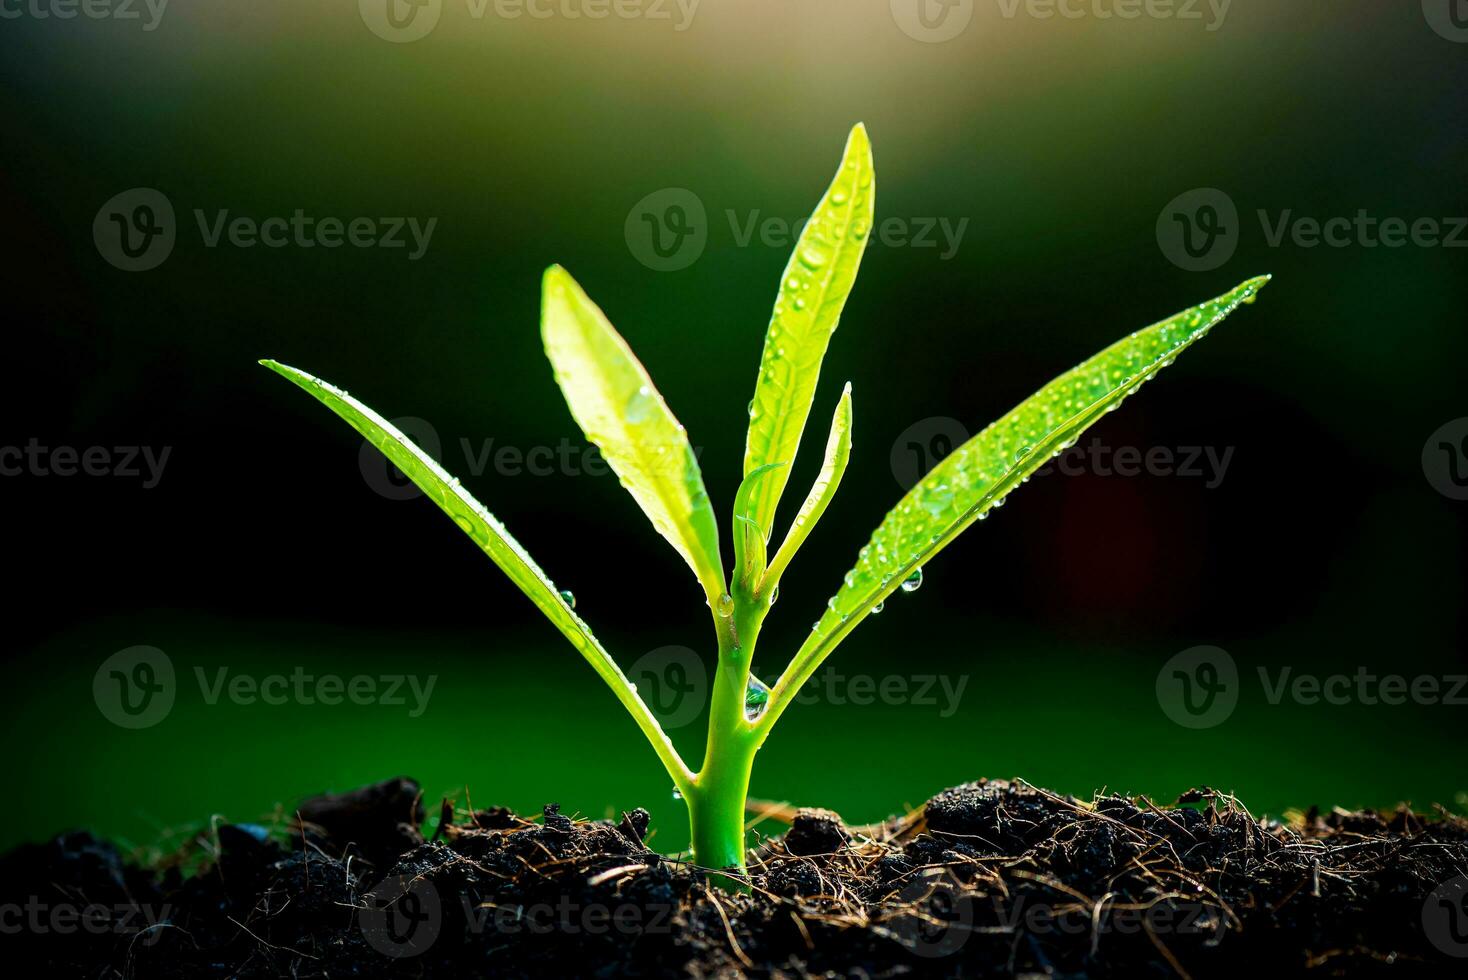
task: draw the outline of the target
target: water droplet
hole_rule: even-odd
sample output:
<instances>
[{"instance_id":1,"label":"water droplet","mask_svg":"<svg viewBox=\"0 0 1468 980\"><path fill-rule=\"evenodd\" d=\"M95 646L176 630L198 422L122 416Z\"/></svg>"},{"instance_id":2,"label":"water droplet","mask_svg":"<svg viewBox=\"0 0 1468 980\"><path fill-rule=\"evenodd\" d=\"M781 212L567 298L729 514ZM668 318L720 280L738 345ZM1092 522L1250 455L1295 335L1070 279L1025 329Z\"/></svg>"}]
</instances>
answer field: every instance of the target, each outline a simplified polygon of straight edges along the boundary
<instances>
[{"instance_id":1,"label":"water droplet","mask_svg":"<svg viewBox=\"0 0 1468 980\"><path fill-rule=\"evenodd\" d=\"M916 591L922 586L924 578L923 569L919 567L901 584L900 589L905 593L911 593Z\"/></svg>"},{"instance_id":2,"label":"water droplet","mask_svg":"<svg viewBox=\"0 0 1468 980\"><path fill-rule=\"evenodd\" d=\"M819 270L825 263L827 258L824 252L818 249L811 247L807 247L800 250L799 254L799 258L802 264L813 270Z\"/></svg>"},{"instance_id":3,"label":"water droplet","mask_svg":"<svg viewBox=\"0 0 1468 980\"><path fill-rule=\"evenodd\" d=\"M1031 446L1026 445L1019 448L1015 454L1015 461L1020 462L1032 452Z\"/></svg>"},{"instance_id":4,"label":"water droplet","mask_svg":"<svg viewBox=\"0 0 1468 980\"><path fill-rule=\"evenodd\" d=\"M770 687L751 673L748 678L744 708L746 720L755 721L762 715L768 705Z\"/></svg>"},{"instance_id":5,"label":"water droplet","mask_svg":"<svg viewBox=\"0 0 1468 980\"><path fill-rule=\"evenodd\" d=\"M679 789L675 785L672 790L672 798L676 801L680 801L683 799L683 795Z\"/></svg>"},{"instance_id":6,"label":"water droplet","mask_svg":"<svg viewBox=\"0 0 1468 980\"><path fill-rule=\"evenodd\" d=\"M753 417L755 413L755 401L751 399L747 407L747 414L751 417Z\"/></svg>"},{"instance_id":7,"label":"water droplet","mask_svg":"<svg viewBox=\"0 0 1468 980\"><path fill-rule=\"evenodd\" d=\"M780 588L778 584L776 584L771 591L769 598L769 604L772 605L777 601L780 593Z\"/></svg>"},{"instance_id":8,"label":"water droplet","mask_svg":"<svg viewBox=\"0 0 1468 980\"><path fill-rule=\"evenodd\" d=\"M643 385L638 388L628 399L624 407L624 416L627 423L636 424L644 422L649 418L653 410L653 398L651 392L647 386Z\"/></svg>"},{"instance_id":9,"label":"water droplet","mask_svg":"<svg viewBox=\"0 0 1468 980\"><path fill-rule=\"evenodd\" d=\"M870 611L871 615L876 615L881 613L885 607L885 602L879 602L874 605Z\"/></svg>"},{"instance_id":10,"label":"water droplet","mask_svg":"<svg viewBox=\"0 0 1468 980\"><path fill-rule=\"evenodd\" d=\"M726 593L720 598L718 612L721 617L727 617L733 614L734 608L734 600L730 594Z\"/></svg>"},{"instance_id":11,"label":"water droplet","mask_svg":"<svg viewBox=\"0 0 1468 980\"><path fill-rule=\"evenodd\" d=\"M806 301L802 298L798 298L794 301L793 306L796 311L802 311L807 307Z\"/></svg>"},{"instance_id":12,"label":"water droplet","mask_svg":"<svg viewBox=\"0 0 1468 980\"><path fill-rule=\"evenodd\" d=\"M831 200L833 205L838 206L844 206L848 200L848 194L843 190L838 190L833 193Z\"/></svg>"},{"instance_id":13,"label":"water droplet","mask_svg":"<svg viewBox=\"0 0 1468 980\"><path fill-rule=\"evenodd\" d=\"M559 594L562 600L573 610L576 608L576 599L573 593L569 590L560 590Z\"/></svg>"}]
</instances>

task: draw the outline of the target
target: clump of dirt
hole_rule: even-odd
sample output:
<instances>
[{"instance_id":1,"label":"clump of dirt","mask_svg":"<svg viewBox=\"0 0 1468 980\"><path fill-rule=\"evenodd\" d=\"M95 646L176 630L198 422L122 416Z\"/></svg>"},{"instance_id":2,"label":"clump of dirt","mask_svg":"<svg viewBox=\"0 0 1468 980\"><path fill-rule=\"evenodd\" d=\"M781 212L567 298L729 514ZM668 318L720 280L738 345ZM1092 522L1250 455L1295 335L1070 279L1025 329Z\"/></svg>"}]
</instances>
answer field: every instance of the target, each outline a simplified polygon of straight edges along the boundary
<instances>
[{"instance_id":1,"label":"clump of dirt","mask_svg":"<svg viewBox=\"0 0 1468 980\"><path fill-rule=\"evenodd\" d=\"M284 833L252 825L220 825L196 839L206 858L197 872L184 874L185 855L166 867L140 867L88 833L70 833L0 858L0 929L6 948L54 978L656 976L815 976L1236 977L1243 974L1443 976L1468 955L1468 822L1448 814L1309 812L1287 823L1256 820L1231 797L1202 788L1167 807L1114 795L1083 802L1015 781L982 781L945 790L916 812L872 827L848 827L831 811L764 808L792 828L754 851L746 894L718 890L703 871L647 849L648 814L639 808L614 821L573 820L551 804L534 820L501 808L458 812L445 800L437 833L424 840L422 795L412 780L398 779L350 793L305 801Z\"/></svg>"}]
</instances>

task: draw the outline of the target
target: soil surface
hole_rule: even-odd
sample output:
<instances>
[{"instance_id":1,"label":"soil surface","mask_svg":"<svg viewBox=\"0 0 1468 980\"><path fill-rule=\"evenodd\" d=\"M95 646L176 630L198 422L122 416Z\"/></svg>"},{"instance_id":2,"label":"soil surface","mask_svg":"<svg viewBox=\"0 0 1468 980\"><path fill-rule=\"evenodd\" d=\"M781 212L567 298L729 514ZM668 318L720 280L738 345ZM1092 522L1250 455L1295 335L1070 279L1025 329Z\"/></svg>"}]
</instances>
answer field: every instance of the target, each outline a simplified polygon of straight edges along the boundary
<instances>
[{"instance_id":1,"label":"soil surface","mask_svg":"<svg viewBox=\"0 0 1468 980\"><path fill-rule=\"evenodd\" d=\"M1468 964L1468 822L1445 814L1310 812L1285 823L1256 820L1229 796L1194 790L1169 807L1111 795L1084 802L1015 782L983 781L943 791L919 811L874 827L846 827L829 811L770 808L759 829L791 827L756 850L745 894L718 890L703 872L645 848L649 816L639 809L614 822L573 820L551 805L531 820L501 808L465 812L443 803L438 831L424 840L424 804L413 780L397 779L351 793L308 800L278 826L216 825L164 860L126 861L112 845L78 831L0 858L0 951L27 976L98 978L641 976L1020 976L1031 977L1464 976Z\"/></svg>"}]
</instances>

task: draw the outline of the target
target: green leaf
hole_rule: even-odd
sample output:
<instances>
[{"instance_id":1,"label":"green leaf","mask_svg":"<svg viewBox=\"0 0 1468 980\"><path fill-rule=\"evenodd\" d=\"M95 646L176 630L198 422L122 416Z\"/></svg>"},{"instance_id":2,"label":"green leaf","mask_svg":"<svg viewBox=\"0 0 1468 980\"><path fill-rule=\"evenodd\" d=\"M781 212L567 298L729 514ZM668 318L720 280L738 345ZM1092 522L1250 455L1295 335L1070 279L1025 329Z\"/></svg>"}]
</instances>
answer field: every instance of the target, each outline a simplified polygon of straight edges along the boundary
<instances>
[{"instance_id":1,"label":"green leaf","mask_svg":"<svg viewBox=\"0 0 1468 980\"><path fill-rule=\"evenodd\" d=\"M303 371L268 359L260 363L290 380L331 409L377 448L463 530L550 620L606 682L646 734L675 781L691 781L691 775L636 692L635 688L541 569L501 523L437 463L392 424L347 393ZM349 574L338 567L336 574Z\"/></svg>"},{"instance_id":2,"label":"green leaf","mask_svg":"<svg viewBox=\"0 0 1468 980\"><path fill-rule=\"evenodd\" d=\"M700 581L714 609L726 591L715 518L696 459L685 432L622 337L566 271L555 265L545 273L542 312L542 332L545 349L570 410L587 438L600 449L607 462L661 534L678 550Z\"/></svg>"},{"instance_id":3,"label":"green leaf","mask_svg":"<svg viewBox=\"0 0 1468 980\"><path fill-rule=\"evenodd\" d=\"M848 382L844 389L831 423L822 467L818 476L770 566L761 585L762 592L777 585L786 567L814 528L839 487L850 457L852 416L851 386Z\"/></svg>"},{"instance_id":4,"label":"green leaf","mask_svg":"<svg viewBox=\"0 0 1468 980\"><path fill-rule=\"evenodd\" d=\"M1135 333L1053 381L937 464L889 513L860 552L859 559L783 675L772 696L772 708L760 721L767 729L815 669L864 617L966 528L999 505L1018 484L1073 443L1085 431L1243 303L1251 303L1269 276L1248 281L1232 292Z\"/></svg>"},{"instance_id":5,"label":"green leaf","mask_svg":"<svg viewBox=\"0 0 1468 980\"><path fill-rule=\"evenodd\" d=\"M793 463L811 409L822 362L854 282L869 239L875 204L874 164L866 129L859 124L850 135L842 163L826 194L803 231L785 271L764 346L751 412L744 462L745 475L773 462ZM790 472L788 468L761 483L753 499L753 517L768 535Z\"/></svg>"},{"instance_id":6,"label":"green leaf","mask_svg":"<svg viewBox=\"0 0 1468 980\"><path fill-rule=\"evenodd\" d=\"M774 470L784 467L785 463L772 463L761 467L743 479L735 497L733 538L735 545L735 574L747 589L757 585L765 573L767 556L766 541L769 536L767 532L757 524L750 510L750 503L755 487Z\"/></svg>"}]
</instances>

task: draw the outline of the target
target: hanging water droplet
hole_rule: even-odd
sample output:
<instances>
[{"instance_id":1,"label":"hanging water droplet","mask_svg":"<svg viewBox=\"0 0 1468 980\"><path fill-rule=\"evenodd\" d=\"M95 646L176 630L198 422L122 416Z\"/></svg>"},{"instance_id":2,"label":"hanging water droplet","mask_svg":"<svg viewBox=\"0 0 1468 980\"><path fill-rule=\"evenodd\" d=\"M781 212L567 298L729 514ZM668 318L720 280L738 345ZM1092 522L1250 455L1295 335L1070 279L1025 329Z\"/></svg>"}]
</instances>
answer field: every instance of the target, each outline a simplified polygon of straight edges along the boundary
<instances>
[{"instance_id":1,"label":"hanging water droplet","mask_svg":"<svg viewBox=\"0 0 1468 980\"><path fill-rule=\"evenodd\" d=\"M672 790L672 798L676 801L680 801L683 799L683 795L678 787L674 786Z\"/></svg>"},{"instance_id":2,"label":"hanging water droplet","mask_svg":"<svg viewBox=\"0 0 1468 980\"><path fill-rule=\"evenodd\" d=\"M751 673L748 678L744 708L746 720L755 721L762 715L768 705L770 687Z\"/></svg>"},{"instance_id":3,"label":"hanging water droplet","mask_svg":"<svg viewBox=\"0 0 1468 980\"><path fill-rule=\"evenodd\" d=\"M876 615L881 613L885 607L885 602L879 602L874 605L870 611L871 615Z\"/></svg>"},{"instance_id":4,"label":"hanging water droplet","mask_svg":"<svg viewBox=\"0 0 1468 980\"><path fill-rule=\"evenodd\" d=\"M921 586L924 580L923 569L919 567L901 584L900 588L905 593L911 593L917 591Z\"/></svg>"},{"instance_id":5,"label":"hanging water droplet","mask_svg":"<svg viewBox=\"0 0 1468 980\"><path fill-rule=\"evenodd\" d=\"M747 407L747 414L751 417L753 417L755 413L755 401L751 399Z\"/></svg>"},{"instance_id":6,"label":"hanging water droplet","mask_svg":"<svg viewBox=\"0 0 1468 980\"><path fill-rule=\"evenodd\" d=\"M780 588L778 584L776 584L771 591L769 599L769 604L772 605L777 601L780 593Z\"/></svg>"},{"instance_id":7,"label":"hanging water droplet","mask_svg":"<svg viewBox=\"0 0 1468 980\"><path fill-rule=\"evenodd\" d=\"M730 594L726 593L720 598L718 612L721 617L727 617L733 614L734 608L734 600Z\"/></svg>"},{"instance_id":8,"label":"hanging water droplet","mask_svg":"<svg viewBox=\"0 0 1468 980\"><path fill-rule=\"evenodd\" d=\"M559 590L559 594L562 600L573 610L576 608L576 599L573 593L569 590Z\"/></svg>"}]
</instances>

